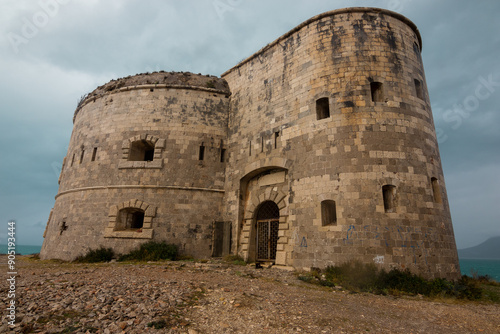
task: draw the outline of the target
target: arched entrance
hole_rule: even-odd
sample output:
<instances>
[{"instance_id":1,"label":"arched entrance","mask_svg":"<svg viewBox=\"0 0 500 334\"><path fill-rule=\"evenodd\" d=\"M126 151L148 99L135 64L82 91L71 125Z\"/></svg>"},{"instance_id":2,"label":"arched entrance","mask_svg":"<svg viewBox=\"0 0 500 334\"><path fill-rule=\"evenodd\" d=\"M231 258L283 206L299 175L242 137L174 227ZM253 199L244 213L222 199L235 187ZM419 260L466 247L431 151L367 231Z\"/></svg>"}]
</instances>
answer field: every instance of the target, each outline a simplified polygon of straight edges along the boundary
<instances>
[{"instance_id":1,"label":"arched entrance","mask_svg":"<svg viewBox=\"0 0 500 334\"><path fill-rule=\"evenodd\" d=\"M275 202L267 200L269 201L262 202L257 211L256 218L256 257L257 261L275 261L276 257L277 246L279 226L279 208Z\"/></svg>"}]
</instances>

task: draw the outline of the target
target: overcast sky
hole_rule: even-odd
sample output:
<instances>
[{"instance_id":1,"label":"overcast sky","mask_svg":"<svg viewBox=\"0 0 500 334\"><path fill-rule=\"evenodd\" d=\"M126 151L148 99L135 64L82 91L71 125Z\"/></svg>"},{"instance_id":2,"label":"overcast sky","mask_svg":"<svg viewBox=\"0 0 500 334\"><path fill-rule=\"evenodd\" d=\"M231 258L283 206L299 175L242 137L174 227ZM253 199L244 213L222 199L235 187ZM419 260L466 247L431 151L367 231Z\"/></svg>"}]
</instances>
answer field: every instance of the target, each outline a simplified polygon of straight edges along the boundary
<instances>
[{"instance_id":1,"label":"overcast sky","mask_svg":"<svg viewBox=\"0 0 500 334\"><path fill-rule=\"evenodd\" d=\"M428 87L440 144L440 149L458 249L473 246L492 236L500 235L500 109L500 1L441 0L319 1L195 0L190 1L140 0L1 0L0 8L0 243L5 243L8 219L16 219L18 244L41 245L43 232L58 189L57 181L62 160L66 153L72 129L73 112L80 97L112 79L152 71L187 71L218 76L262 47L314 15L338 8L362 6L386 8L402 13L418 26L423 40L423 57Z\"/></svg>"}]
</instances>

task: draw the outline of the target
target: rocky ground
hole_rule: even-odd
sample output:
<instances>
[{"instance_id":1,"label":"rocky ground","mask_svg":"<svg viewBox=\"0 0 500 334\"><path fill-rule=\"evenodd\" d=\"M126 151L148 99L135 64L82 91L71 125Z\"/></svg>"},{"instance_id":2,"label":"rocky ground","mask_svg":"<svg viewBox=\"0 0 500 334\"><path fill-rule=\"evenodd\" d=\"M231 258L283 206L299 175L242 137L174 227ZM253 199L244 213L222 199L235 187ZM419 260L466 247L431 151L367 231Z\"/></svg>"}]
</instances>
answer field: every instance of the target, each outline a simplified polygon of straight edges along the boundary
<instances>
[{"instance_id":1,"label":"rocky ground","mask_svg":"<svg viewBox=\"0 0 500 334\"><path fill-rule=\"evenodd\" d=\"M19 273L16 284L18 325L12 331L21 333L271 333L500 333L500 305L445 300L439 301L416 297L394 297L350 293L337 288L321 287L305 283L297 279L294 273L273 268L256 269L250 266L231 265L221 262L198 263L188 262L168 262L141 264L112 263L95 265L46 262L18 256L16 265ZM4 305L7 305L6 260L4 256L0 261L3 267L1 293ZM0 329L0 333L11 332L5 320L5 306Z\"/></svg>"}]
</instances>

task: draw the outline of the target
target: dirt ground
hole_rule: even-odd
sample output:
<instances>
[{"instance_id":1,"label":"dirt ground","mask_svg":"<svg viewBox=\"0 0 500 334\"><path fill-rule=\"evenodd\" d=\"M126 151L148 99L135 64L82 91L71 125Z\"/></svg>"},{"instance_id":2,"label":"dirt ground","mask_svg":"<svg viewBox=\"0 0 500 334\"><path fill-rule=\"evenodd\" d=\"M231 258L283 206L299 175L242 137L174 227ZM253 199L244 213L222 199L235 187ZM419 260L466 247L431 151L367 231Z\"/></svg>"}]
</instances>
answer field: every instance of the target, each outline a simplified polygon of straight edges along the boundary
<instances>
[{"instance_id":1,"label":"dirt ground","mask_svg":"<svg viewBox=\"0 0 500 334\"><path fill-rule=\"evenodd\" d=\"M13 329L7 324L5 307L0 333L16 332L23 333L278 333L500 333L500 305L446 300L431 300L420 297L397 297L350 293L339 288L318 287L298 280L295 273L274 268L255 269L251 266L239 266L216 261L197 263L185 261L141 264L119 263L97 264L74 264L47 262L18 256L16 284L16 325ZM9 303L6 258L2 257L2 278L1 295L5 306Z\"/></svg>"}]
</instances>

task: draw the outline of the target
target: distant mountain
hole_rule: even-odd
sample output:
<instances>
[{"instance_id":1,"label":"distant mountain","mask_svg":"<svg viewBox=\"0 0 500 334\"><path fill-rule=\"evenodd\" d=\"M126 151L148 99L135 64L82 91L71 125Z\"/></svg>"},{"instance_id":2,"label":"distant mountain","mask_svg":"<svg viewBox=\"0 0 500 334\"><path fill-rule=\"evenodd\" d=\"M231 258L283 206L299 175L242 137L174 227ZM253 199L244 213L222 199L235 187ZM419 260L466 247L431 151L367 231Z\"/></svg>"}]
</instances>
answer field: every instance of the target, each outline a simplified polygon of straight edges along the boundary
<instances>
[{"instance_id":1,"label":"distant mountain","mask_svg":"<svg viewBox=\"0 0 500 334\"><path fill-rule=\"evenodd\" d=\"M463 249L459 249L458 252L459 258L466 259L500 259L500 236L496 236L498 237L493 237L478 245L473 247Z\"/></svg>"}]
</instances>

